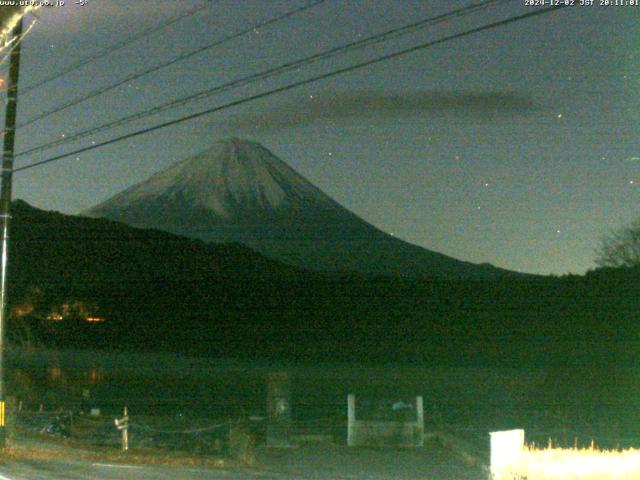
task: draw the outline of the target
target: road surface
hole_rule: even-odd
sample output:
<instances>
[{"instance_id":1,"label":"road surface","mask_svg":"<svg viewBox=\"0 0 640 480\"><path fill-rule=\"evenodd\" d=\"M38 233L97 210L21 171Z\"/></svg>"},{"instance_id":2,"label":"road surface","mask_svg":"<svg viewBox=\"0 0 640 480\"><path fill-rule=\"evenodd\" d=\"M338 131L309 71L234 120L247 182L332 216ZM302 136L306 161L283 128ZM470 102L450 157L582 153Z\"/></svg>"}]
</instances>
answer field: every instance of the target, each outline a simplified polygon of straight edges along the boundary
<instances>
[{"instance_id":1,"label":"road surface","mask_svg":"<svg viewBox=\"0 0 640 480\"><path fill-rule=\"evenodd\" d=\"M12 462L0 466L0 480L127 480L131 479L142 480L248 480L252 479L261 480L275 479L280 480L295 478L252 469L234 469L218 468L212 469L182 466L150 466L102 463L83 461L72 461L66 460L26 461Z\"/></svg>"}]
</instances>

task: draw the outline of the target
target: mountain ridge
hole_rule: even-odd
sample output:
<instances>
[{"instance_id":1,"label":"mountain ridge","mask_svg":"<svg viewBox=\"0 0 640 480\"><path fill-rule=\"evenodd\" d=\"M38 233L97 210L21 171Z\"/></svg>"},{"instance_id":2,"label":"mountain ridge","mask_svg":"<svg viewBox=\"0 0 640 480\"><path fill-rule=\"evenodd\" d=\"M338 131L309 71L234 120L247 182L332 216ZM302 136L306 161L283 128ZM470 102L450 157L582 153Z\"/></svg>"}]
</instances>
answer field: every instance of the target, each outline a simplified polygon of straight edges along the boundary
<instances>
[{"instance_id":1,"label":"mountain ridge","mask_svg":"<svg viewBox=\"0 0 640 480\"><path fill-rule=\"evenodd\" d=\"M387 234L339 204L260 144L235 137L217 142L209 149L183 160L81 213L90 217L104 217L142 228L156 228L189 237L216 242L238 241L264 255L295 266L318 271L352 271L360 273L411 276L489 277L518 274L489 265L466 262L409 243Z\"/></svg>"},{"instance_id":2,"label":"mountain ridge","mask_svg":"<svg viewBox=\"0 0 640 480\"><path fill-rule=\"evenodd\" d=\"M12 207L8 295L11 313L7 331L13 343L21 330L51 346L83 347L129 351L166 351L214 358L290 362L357 362L436 365L570 365L638 364L638 349L620 347L635 341L640 283L638 269L603 269L582 277L502 277L494 279L456 279L326 274L305 271L275 262L239 244L213 244L156 230L139 229L105 219L92 219L39 210L17 200ZM48 320L48 314L76 301L91 306L106 321L95 324L80 319Z\"/></svg>"}]
</instances>

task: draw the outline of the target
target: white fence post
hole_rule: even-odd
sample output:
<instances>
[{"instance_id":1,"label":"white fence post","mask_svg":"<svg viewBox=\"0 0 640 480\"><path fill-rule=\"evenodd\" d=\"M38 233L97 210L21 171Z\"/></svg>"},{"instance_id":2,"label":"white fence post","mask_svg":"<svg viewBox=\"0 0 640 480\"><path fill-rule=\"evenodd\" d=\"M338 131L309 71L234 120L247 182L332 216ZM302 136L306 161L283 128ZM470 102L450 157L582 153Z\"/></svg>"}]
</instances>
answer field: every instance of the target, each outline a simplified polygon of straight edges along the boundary
<instances>
[{"instance_id":1,"label":"white fence post","mask_svg":"<svg viewBox=\"0 0 640 480\"><path fill-rule=\"evenodd\" d=\"M515 430L492 432L490 433L491 445L491 472L494 479L500 479L505 472L520 459L524 448L524 438L525 432L520 428Z\"/></svg>"},{"instance_id":2,"label":"white fence post","mask_svg":"<svg viewBox=\"0 0 640 480\"><path fill-rule=\"evenodd\" d=\"M122 450L124 451L128 451L129 447L128 432L128 415L127 408L125 405L124 410L124 414L125 422L124 427L122 431Z\"/></svg>"},{"instance_id":3,"label":"white fence post","mask_svg":"<svg viewBox=\"0 0 640 480\"><path fill-rule=\"evenodd\" d=\"M115 419L114 422L117 429L121 430L122 434L122 451L127 451L129 447L128 434L129 420L127 408L125 405L124 410L124 416L120 419Z\"/></svg>"}]
</instances>

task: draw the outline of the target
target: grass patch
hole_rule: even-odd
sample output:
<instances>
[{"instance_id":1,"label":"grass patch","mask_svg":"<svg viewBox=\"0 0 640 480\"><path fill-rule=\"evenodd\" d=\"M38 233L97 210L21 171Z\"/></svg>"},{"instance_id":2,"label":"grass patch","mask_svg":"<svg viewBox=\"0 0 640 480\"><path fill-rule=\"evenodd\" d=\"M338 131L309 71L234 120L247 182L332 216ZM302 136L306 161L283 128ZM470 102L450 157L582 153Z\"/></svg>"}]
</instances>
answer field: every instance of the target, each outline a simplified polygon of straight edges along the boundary
<instances>
[{"instance_id":1,"label":"grass patch","mask_svg":"<svg viewBox=\"0 0 640 480\"><path fill-rule=\"evenodd\" d=\"M203 456L185 453L168 452L164 450L148 448L133 448L126 452L112 448L91 446L91 451L81 442L71 439L59 439L21 432L13 437L2 450L0 457L0 463L5 463L11 461L44 461L56 459L82 460L94 462L101 462L154 465L181 466L197 466L215 468L239 466L232 461L225 459L208 456Z\"/></svg>"},{"instance_id":2,"label":"grass patch","mask_svg":"<svg viewBox=\"0 0 640 480\"><path fill-rule=\"evenodd\" d=\"M564 480L568 479L577 480L640 480L640 450L636 449L616 450L598 450L593 445L588 448L555 448L537 449L531 446L525 447L521 457L510 469L502 474L495 480Z\"/></svg>"}]
</instances>

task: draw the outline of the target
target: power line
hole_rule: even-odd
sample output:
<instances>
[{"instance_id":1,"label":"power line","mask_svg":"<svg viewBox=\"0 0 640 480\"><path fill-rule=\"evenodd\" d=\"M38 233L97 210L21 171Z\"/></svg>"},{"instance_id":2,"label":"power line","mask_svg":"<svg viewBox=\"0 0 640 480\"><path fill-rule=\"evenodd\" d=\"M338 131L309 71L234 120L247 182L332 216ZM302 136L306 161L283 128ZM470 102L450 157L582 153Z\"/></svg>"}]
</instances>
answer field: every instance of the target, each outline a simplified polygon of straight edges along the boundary
<instances>
[{"instance_id":1,"label":"power line","mask_svg":"<svg viewBox=\"0 0 640 480\"><path fill-rule=\"evenodd\" d=\"M152 108L144 111L135 113L93 128L76 133L66 137L34 147L18 153L17 157L36 152L45 150L121 126L176 107L217 94L230 89L249 84L272 77L293 69L355 50L363 48L407 34L435 23L443 22L451 18L466 15L485 8L495 3L505 3L511 0L486 0L482 2L436 16L427 18L410 24L373 35L363 39L332 48L298 60L289 62L273 68L246 77L242 77L231 81Z\"/></svg>"},{"instance_id":2,"label":"power line","mask_svg":"<svg viewBox=\"0 0 640 480\"><path fill-rule=\"evenodd\" d=\"M45 118L78 104L101 95L127 83L174 64L194 56L204 51L223 44L252 32L259 28L263 28L274 23L281 21L296 14L312 8L326 1L327 0L317 0L305 6L290 10L279 16L263 21L234 34L225 37L214 42L180 55L172 59L153 66L140 72L133 74L105 87L100 88L53 108L38 115L17 125L17 128L23 128Z\"/></svg>"},{"instance_id":3,"label":"power line","mask_svg":"<svg viewBox=\"0 0 640 480\"><path fill-rule=\"evenodd\" d=\"M424 43L389 54L385 55L303 80L294 82L284 86L237 100L199 112L139 130L93 145L81 148L74 151L62 154L14 169L14 172L22 171L63 159L75 155L115 143L210 114L259 99L323 80L415 52L437 45L468 36L477 33L520 21L529 18L565 8L564 4L531 11L527 13L491 23L432 41Z\"/></svg>"},{"instance_id":4,"label":"power line","mask_svg":"<svg viewBox=\"0 0 640 480\"><path fill-rule=\"evenodd\" d=\"M190 9L176 16L174 16L159 24L105 48L93 54L86 57L58 72L20 90L23 95L41 87L46 84L78 69L92 62L107 56L112 53L125 47L134 42L151 35L172 25L187 17L195 14L209 7L213 0L207 0L207 4L198 6Z\"/></svg>"}]
</instances>

